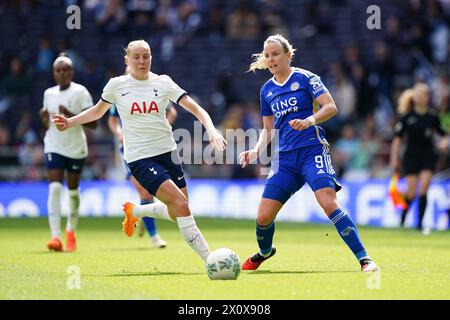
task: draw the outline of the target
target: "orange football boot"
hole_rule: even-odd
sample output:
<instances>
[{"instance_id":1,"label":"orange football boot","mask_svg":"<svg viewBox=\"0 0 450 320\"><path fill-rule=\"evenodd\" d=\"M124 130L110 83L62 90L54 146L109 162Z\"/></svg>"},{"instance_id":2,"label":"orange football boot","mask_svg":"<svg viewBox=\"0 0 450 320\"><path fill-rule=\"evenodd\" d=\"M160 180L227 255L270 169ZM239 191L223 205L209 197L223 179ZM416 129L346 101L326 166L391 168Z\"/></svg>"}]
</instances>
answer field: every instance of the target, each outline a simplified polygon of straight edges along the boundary
<instances>
[{"instance_id":1,"label":"orange football boot","mask_svg":"<svg viewBox=\"0 0 450 320\"><path fill-rule=\"evenodd\" d=\"M60 238L56 237L53 237L47 244L47 248L51 251L62 252L63 250L63 246L61 241Z\"/></svg>"},{"instance_id":2,"label":"orange football boot","mask_svg":"<svg viewBox=\"0 0 450 320\"><path fill-rule=\"evenodd\" d=\"M124 233L129 237L133 235L135 227L135 225L139 219L133 216L132 211L134 206L135 206L132 202L127 202L123 204L123 210L125 215L124 220L122 223L122 228Z\"/></svg>"},{"instance_id":3,"label":"orange football boot","mask_svg":"<svg viewBox=\"0 0 450 320\"><path fill-rule=\"evenodd\" d=\"M274 247L273 246L270 255L267 257L262 256L259 252L250 257L246 260L242 266L242 270L257 270L261 263L273 256L276 252L276 248Z\"/></svg>"},{"instance_id":4,"label":"orange football boot","mask_svg":"<svg viewBox=\"0 0 450 320\"><path fill-rule=\"evenodd\" d=\"M75 232L66 230L66 251L71 252L75 251L76 249L76 241Z\"/></svg>"}]
</instances>

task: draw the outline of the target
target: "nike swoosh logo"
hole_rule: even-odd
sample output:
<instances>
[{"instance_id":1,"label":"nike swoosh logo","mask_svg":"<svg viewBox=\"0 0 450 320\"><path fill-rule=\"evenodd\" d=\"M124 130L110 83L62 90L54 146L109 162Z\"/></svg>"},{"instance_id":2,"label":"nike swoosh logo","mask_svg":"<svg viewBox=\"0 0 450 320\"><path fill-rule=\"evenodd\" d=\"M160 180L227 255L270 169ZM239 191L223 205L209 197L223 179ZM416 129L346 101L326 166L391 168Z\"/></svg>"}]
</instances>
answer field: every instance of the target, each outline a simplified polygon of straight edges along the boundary
<instances>
[{"instance_id":1,"label":"nike swoosh logo","mask_svg":"<svg viewBox=\"0 0 450 320\"><path fill-rule=\"evenodd\" d=\"M120 95L124 96L128 95L130 92L126 92L128 93L123 93Z\"/></svg>"},{"instance_id":2,"label":"nike swoosh logo","mask_svg":"<svg viewBox=\"0 0 450 320\"><path fill-rule=\"evenodd\" d=\"M193 243L195 240L199 238L199 235L197 235L191 240L187 240L190 242L188 243Z\"/></svg>"},{"instance_id":3,"label":"nike swoosh logo","mask_svg":"<svg viewBox=\"0 0 450 320\"><path fill-rule=\"evenodd\" d=\"M184 175L180 177L177 177L178 180L182 180L184 177Z\"/></svg>"}]
</instances>

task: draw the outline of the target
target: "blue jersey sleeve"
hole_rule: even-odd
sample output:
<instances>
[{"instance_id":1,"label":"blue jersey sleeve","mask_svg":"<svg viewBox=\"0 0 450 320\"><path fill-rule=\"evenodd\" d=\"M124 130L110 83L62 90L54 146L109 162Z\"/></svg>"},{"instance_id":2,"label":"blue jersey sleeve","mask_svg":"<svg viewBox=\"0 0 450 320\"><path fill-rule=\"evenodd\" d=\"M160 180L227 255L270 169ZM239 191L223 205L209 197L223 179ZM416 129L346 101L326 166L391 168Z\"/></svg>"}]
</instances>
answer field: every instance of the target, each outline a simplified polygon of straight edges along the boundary
<instances>
[{"instance_id":1,"label":"blue jersey sleeve","mask_svg":"<svg viewBox=\"0 0 450 320\"><path fill-rule=\"evenodd\" d=\"M260 100L261 112L261 116L272 116L273 114L273 113L267 101L265 94L264 88L262 88L260 92Z\"/></svg>"},{"instance_id":2,"label":"blue jersey sleeve","mask_svg":"<svg viewBox=\"0 0 450 320\"><path fill-rule=\"evenodd\" d=\"M320 96L320 95L329 91L325 85L323 83L320 77L314 74L310 77L306 78L305 83L306 81L306 87L313 98L314 99Z\"/></svg>"}]
</instances>

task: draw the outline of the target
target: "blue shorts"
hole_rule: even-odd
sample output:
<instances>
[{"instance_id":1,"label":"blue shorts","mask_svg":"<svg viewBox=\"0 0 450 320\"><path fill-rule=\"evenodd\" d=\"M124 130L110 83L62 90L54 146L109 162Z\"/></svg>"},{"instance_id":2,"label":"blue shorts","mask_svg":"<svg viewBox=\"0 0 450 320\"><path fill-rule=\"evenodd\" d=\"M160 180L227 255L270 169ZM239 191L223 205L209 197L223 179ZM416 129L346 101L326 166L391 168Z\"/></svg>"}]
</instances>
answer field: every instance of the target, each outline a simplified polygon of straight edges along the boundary
<instances>
[{"instance_id":1,"label":"blue shorts","mask_svg":"<svg viewBox=\"0 0 450 320\"><path fill-rule=\"evenodd\" d=\"M141 185L151 194L155 196L161 184L167 180L171 179L180 189L186 186L186 182L183 169L181 163L177 150L165 153L157 156L141 159L127 164L132 174Z\"/></svg>"},{"instance_id":2,"label":"blue shorts","mask_svg":"<svg viewBox=\"0 0 450 320\"><path fill-rule=\"evenodd\" d=\"M81 173L85 162L85 158L79 159L75 159L66 157L56 153L46 153L45 158L46 166L48 170L55 169L59 169L64 170L64 169L71 173Z\"/></svg>"},{"instance_id":3,"label":"blue shorts","mask_svg":"<svg viewBox=\"0 0 450 320\"><path fill-rule=\"evenodd\" d=\"M331 163L331 157L329 153L329 147L326 145L313 145L289 151L279 152L279 156L272 159L271 167L268 178L265 183L265 188L262 197L279 201L284 204L288 199L306 183L309 185L314 192L320 189L330 187L338 192L342 187L336 179L336 175Z\"/></svg>"}]
</instances>

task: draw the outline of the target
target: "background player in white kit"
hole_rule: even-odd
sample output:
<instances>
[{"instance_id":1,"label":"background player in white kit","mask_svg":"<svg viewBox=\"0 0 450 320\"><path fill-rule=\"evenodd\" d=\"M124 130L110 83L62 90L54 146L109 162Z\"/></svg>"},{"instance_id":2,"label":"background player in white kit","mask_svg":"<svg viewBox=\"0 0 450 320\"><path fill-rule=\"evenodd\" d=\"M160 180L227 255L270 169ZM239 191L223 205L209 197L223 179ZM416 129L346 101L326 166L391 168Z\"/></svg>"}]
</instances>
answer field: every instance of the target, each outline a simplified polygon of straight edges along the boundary
<instances>
[{"instance_id":1,"label":"background player in white kit","mask_svg":"<svg viewBox=\"0 0 450 320\"><path fill-rule=\"evenodd\" d=\"M147 216L176 221L186 241L201 258L205 261L210 252L209 248L190 211L187 195L186 183L171 128L166 117L166 108L170 100L177 103L197 117L206 129L211 143L219 151L225 150L226 142L222 136L215 128L210 117L204 109L199 105L167 75L156 75L150 71L152 55L149 44L143 40L129 42L126 50L125 63L130 69L130 74L110 79L103 91L101 100L93 107L77 116L68 119L61 115L56 115L51 118L59 130L65 130L74 126L96 120L103 116L114 102L121 118L124 143L124 157L133 175L141 185L163 202L144 205L136 205L128 202L124 204L125 218L123 224L123 231L130 237L134 231L134 225L140 218Z\"/></svg>"},{"instance_id":2,"label":"background player in white kit","mask_svg":"<svg viewBox=\"0 0 450 320\"><path fill-rule=\"evenodd\" d=\"M44 93L43 107L40 112L40 117L43 124L47 129L44 141L44 149L49 182L48 213L52 239L47 244L48 249L56 251L63 251L63 246L61 240L61 198L62 185L65 171L67 171L67 184L69 196L69 206L70 210L66 227L66 251L74 251L76 247L75 229L77 225L80 196L78 187L81 174L88 153L86 137L82 126L78 125L64 132L60 132L53 124L49 122L49 117L58 114L63 114L68 117L78 114L93 105L91 96L85 87L72 81L73 75L73 65L71 59L65 56L59 56L53 64L53 74L57 85L47 89ZM96 122L86 123L86 127L96 128Z\"/></svg>"}]
</instances>

